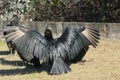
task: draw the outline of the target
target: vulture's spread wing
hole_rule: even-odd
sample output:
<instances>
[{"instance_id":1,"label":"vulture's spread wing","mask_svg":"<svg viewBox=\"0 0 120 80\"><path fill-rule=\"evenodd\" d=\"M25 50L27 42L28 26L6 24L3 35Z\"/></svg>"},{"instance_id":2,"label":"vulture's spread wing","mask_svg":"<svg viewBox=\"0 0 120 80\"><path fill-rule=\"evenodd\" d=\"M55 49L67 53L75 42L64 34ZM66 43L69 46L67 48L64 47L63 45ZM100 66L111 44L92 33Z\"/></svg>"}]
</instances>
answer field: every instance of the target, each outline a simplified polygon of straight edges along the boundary
<instances>
[{"instance_id":1,"label":"vulture's spread wing","mask_svg":"<svg viewBox=\"0 0 120 80\"><path fill-rule=\"evenodd\" d=\"M67 27L64 31L61 37L57 39L56 40L54 43L55 48L54 49L52 53L50 54L56 54L56 55L61 57L63 59L69 58L67 59L70 61L76 58L76 55L77 57L80 53L82 49L84 49L90 45L93 45L91 46L96 47L100 36L97 30L95 30L91 28L84 27L80 28L78 28L74 26L69 26L71 27Z\"/></svg>"},{"instance_id":2,"label":"vulture's spread wing","mask_svg":"<svg viewBox=\"0 0 120 80\"><path fill-rule=\"evenodd\" d=\"M32 31L30 31L20 27L16 27L18 28L10 28L4 29L4 31L9 32L10 32L9 34L4 36L5 37L7 42L11 41L16 44L17 51L21 54L19 55L22 56L26 61L30 61L34 56L40 59L41 60L43 59L46 54L44 53L48 53L45 51L47 51L45 47L47 47L47 42L44 36L43 36L38 32L34 30Z\"/></svg>"},{"instance_id":3,"label":"vulture's spread wing","mask_svg":"<svg viewBox=\"0 0 120 80\"><path fill-rule=\"evenodd\" d=\"M63 62L66 61L71 61L75 59L76 57L80 55L82 50L85 50L89 45L93 45L91 46L96 47L100 36L98 31L91 28L84 27L80 28L73 26L71 26L66 28L60 38L54 39L51 41L48 40L37 31L36 30L30 31L23 29L25 28L20 28L4 29L4 31L11 32L7 35L5 35L6 41L8 41L12 40L16 45L17 49L20 53L20 54L25 60L30 61L34 56L38 58L40 59L38 60L45 60L49 62L49 61L53 63L52 69L51 69L50 73L52 74L56 74L65 73L70 71L69 67Z\"/></svg>"}]
</instances>

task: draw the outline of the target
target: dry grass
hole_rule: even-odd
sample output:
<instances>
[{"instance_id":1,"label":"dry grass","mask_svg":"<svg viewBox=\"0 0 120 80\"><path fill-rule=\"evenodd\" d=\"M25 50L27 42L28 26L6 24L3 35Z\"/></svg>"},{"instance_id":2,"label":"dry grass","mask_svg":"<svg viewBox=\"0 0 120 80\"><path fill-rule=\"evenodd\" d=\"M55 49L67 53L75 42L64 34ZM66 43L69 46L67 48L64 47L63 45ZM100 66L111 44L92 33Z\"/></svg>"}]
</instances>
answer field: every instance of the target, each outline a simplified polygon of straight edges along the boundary
<instances>
[{"instance_id":1,"label":"dry grass","mask_svg":"<svg viewBox=\"0 0 120 80\"><path fill-rule=\"evenodd\" d=\"M44 67L43 65L42 69L35 69L32 67L25 68L21 66L23 66L23 64L21 60L20 60L18 56L13 56L15 57L9 56L8 56L6 51L8 50L5 43L2 41L0 41L0 80L120 80L120 39L119 41L107 40L101 40L100 43L96 49L95 49L91 47L84 58L84 59L89 60L85 63L79 64L73 64L69 67L73 68L71 72L67 74L55 75L48 75L47 71L45 71L47 67Z\"/></svg>"}]
</instances>

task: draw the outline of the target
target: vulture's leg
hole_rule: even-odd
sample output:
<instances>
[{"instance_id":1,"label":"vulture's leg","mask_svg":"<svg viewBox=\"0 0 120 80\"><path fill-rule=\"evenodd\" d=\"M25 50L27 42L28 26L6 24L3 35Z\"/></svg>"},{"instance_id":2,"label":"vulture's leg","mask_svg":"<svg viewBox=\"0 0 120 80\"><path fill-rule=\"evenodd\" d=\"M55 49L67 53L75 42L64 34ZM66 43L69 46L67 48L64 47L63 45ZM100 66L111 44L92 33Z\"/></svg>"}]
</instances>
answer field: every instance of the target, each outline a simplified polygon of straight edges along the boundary
<instances>
[{"instance_id":1,"label":"vulture's leg","mask_svg":"<svg viewBox=\"0 0 120 80\"><path fill-rule=\"evenodd\" d=\"M10 42L8 42L7 45L9 49L10 53L11 56L15 54L15 45Z\"/></svg>"},{"instance_id":2,"label":"vulture's leg","mask_svg":"<svg viewBox=\"0 0 120 80\"><path fill-rule=\"evenodd\" d=\"M12 55L12 50L10 42L8 42L7 45L9 49L10 55Z\"/></svg>"},{"instance_id":3,"label":"vulture's leg","mask_svg":"<svg viewBox=\"0 0 120 80\"><path fill-rule=\"evenodd\" d=\"M11 53L12 52L11 54L15 55L15 51L16 49L15 44L11 44L11 49L12 47L11 51L12 49Z\"/></svg>"},{"instance_id":4,"label":"vulture's leg","mask_svg":"<svg viewBox=\"0 0 120 80\"><path fill-rule=\"evenodd\" d=\"M56 74L67 73L71 71L71 70L68 65L65 64L63 60L59 57L58 59L57 56L54 60L53 65L51 69L50 74Z\"/></svg>"},{"instance_id":5,"label":"vulture's leg","mask_svg":"<svg viewBox=\"0 0 120 80\"><path fill-rule=\"evenodd\" d=\"M87 50L88 52L89 47L85 47L87 48L82 49L80 53L81 53L80 58L79 57L80 62L85 62L87 60L83 60L83 58L86 54Z\"/></svg>"}]
</instances>

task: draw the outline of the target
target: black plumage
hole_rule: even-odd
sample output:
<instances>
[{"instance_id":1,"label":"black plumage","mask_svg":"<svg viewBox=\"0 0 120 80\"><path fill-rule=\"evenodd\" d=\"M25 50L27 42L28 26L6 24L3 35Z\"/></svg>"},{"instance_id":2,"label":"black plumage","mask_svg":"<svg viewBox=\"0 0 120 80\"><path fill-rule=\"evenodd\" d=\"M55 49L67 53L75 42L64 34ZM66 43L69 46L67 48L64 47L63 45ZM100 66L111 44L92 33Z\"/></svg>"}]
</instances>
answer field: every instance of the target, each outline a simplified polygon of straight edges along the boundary
<instances>
[{"instance_id":1,"label":"black plumage","mask_svg":"<svg viewBox=\"0 0 120 80\"><path fill-rule=\"evenodd\" d=\"M29 62L33 63L34 65L38 65L39 63L39 61L43 63L44 62L48 63L52 66L50 72L50 74L57 74L66 73L70 71L71 70L67 64L65 63L69 62L71 63L79 61L84 57L89 48L89 45L91 45L94 47L98 46L97 45L98 42L99 44L100 35L98 31L93 29L94 28L86 27L79 27L79 28L75 26L69 26L68 28L67 26L63 33L59 38L54 39L52 35L52 31L50 29L46 29L45 31L45 35L44 36L39 33L38 31L34 30L24 30L24 28L16 27L18 28L8 29L9 28L3 30L11 33L5 36L7 42L12 41L16 46L18 53L23 60Z\"/></svg>"},{"instance_id":2,"label":"black plumage","mask_svg":"<svg viewBox=\"0 0 120 80\"><path fill-rule=\"evenodd\" d=\"M13 16L9 24L8 23L6 27L18 26L19 25L18 16L17 15L13 15ZM15 54L15 44L12 44L12 41L8 41L10 42L7 42L7 45L11 54L11 55ZM3 35L5 35L10 34L8 32L4 32Z\"/></svg>"}]
</instances>

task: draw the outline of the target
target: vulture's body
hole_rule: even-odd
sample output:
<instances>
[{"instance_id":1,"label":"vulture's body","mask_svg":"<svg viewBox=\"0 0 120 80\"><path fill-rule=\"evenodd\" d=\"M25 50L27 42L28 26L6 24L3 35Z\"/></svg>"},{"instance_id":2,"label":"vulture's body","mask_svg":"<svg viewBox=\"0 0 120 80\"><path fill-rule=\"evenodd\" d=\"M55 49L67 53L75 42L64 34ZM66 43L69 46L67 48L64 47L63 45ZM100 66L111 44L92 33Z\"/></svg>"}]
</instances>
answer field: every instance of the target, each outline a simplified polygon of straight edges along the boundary
<instances>
[{"instance_id":1,"label":"vulture's body","mask_svg":"<svg viewBox=\"0 0 120 80\"><path fill-rule=\"evenodd\" d=\"M83 27L70 26L66 28L63 33L59 38L54 39L52 36L52 31L48 29L45 30L45 35L43 36L42 34L35 30L30 31L28 30L24 30L24 28L17 28L9 29L5 29L3 30L11 33L5 36L7 42L10 41L12 41L16 46L18 53L23 60L29 62L33 63L35 65L39 65L39 61L48 63L52 66L50 72L50 74L57 74L66 73L70 71L70 69L68 65L65 63L70 62L70 63L80 61L84 56L88 50L89 49L89 45L91 45L94 47L96 47L100 36L98 31L91 28Z\"/></svg>"},{"instance_id":2,"label":"vulture's body","mask_svg":"<svg viewBox=\"0 0 120 80\"><path fill-rule=\"evenodd\" d=\"M8 23L6 27L8 27L12 28L12 26L19 26L18 16L17 15L13 15L13 18L11 20L9 24ZM7 42L7 45L11 54L11 55L15 54L15 44L12 44L12 41L8 41L10 42ZM3 35L5 36L6 35L10 33L8 32L4 32Z\"/></svg>"}]
</instances>

